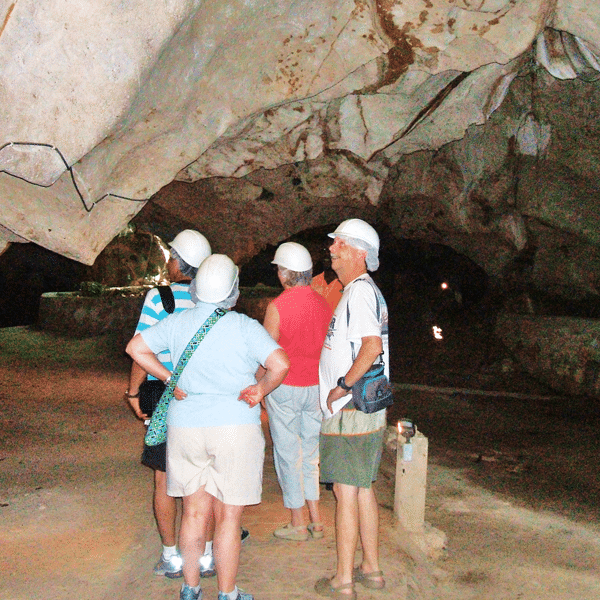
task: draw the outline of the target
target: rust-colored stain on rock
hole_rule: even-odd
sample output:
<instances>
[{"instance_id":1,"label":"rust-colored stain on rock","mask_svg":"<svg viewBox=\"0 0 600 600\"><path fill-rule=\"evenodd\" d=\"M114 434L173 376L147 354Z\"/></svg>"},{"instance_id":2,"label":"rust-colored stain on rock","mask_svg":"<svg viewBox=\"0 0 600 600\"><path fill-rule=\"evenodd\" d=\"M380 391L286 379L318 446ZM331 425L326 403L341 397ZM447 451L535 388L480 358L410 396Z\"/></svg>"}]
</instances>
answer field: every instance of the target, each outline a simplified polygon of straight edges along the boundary
<instances>
[{"instance_id":1,"label":"rust-colored stain on rock","mask_svg":"<svg viewBox=\"0 0 600 600\"><path fill-rule=\"evenodd\" d=\"M392 11L396 3L392 0L377 0L376 5L378 14L382 28L388 37L396 43L387 54L388 62L386 71L383 76L381 82L382 86L390 84L396 81L400 76L404 74L410 65L414 63L415 58L413 49L416 39L413 35L410 41L407 32L414 28L412 23L408 22L400 29L394 20Z\"/></svg>"}]
</instances>

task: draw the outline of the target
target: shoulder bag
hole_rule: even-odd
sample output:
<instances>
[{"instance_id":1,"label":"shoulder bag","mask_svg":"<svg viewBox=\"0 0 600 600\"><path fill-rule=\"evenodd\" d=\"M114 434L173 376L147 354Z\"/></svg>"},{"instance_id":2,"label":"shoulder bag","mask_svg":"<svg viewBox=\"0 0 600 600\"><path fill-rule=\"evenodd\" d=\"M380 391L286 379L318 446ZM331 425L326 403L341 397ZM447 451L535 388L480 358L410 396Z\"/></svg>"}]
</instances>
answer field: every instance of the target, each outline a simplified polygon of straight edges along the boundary
<instances>
[{"instance_id":1,"label":"shoulder bag","mask_svg":"<svg viewBox=\"0 0 600 600\"><path fill-rule=\"evenodd\" d=\"M141 412L151 418L162 395L167 386L160 380L156 379L145 379L139 387L139 403ZM173 292L170 286L166 285L162 285L155 288L158 290L164 310L169 314L174 313L176 307Z\"/></svg>"},{"instance_id":2,"label":"shoulder bag","mask_svg":"<svg viewBox=\"0 0 600 600\"><path fill-rule=\"evenodd\" d=\"M392 388L384 372L384 363L380 362L371 366L367 372L352 386L352 400L355 408L360 411L369 414L382 410L392 405L394 401Z\"/></svg>"},{"instance_id":3,"label":"shoulder bag","mask_svg":"<svg viewBox=\"0 0 600 600\"><path fill-rule=\"evenodd\" d=\"M372 365L369 369L352 387L352 401L355 408L363 413L370 414L380 411L392 405L394 401L392 388L388 379L385 373L385 365L383 361ZM379 315L380 310L379 299L374 289L377 303L377 311ZM356 357L353 343L351 341L353 363ZM349 307L347 307L348 314L347 318L349 322ZM365 280L365 282L371 284Z\"/></svg>"}]
</instances>

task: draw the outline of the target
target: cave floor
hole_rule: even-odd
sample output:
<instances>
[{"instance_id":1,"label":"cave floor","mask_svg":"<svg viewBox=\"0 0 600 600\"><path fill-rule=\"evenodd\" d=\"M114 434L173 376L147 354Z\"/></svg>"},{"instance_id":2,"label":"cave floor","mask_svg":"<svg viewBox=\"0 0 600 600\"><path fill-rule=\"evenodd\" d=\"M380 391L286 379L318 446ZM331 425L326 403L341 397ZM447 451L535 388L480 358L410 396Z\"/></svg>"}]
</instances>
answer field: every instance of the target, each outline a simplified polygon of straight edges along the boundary
<instances>
[{"instance_id":1,"label":"cave floor","mask_svg":"<svg viewBox=\"0 0 600 600\"><path fill-rule=\"evenodd\" d=\"M597 467L600 431L600 411L595 401L557 396L508 365L483 326L464 323L441 345L395 325L396 344L392 349L392 378L397 387L397 400L388 418L392 425L399 417L411 417L430 442L426 521L447 536L446 546L433 561L409 560L393 514L393 466L385 461L376 487L381 507L382 566L389 586L381 593L358 588L358 598L433 598L441 600L594 600L600 596L600 480ZM179 582L150 575L160 549L151 513L151 476L138 462L143 431L122 400L129 364L122 352L122 342L108 336L87 340L74 340L46 334L27 327L0 329L0 394L3 408L0 418L0 600L84 598L146 600L178 596ZM246 509L243 522L252 534L242 550L239 584L261 600L316 598L312 585L317 578L331 573L334 565L334 501L331 493L323 489L322 508L328 533L323 541L290 543L272 538L272 529L287 521L268 448L262 504ZM205 580L205 598L216 597L216 581Z\"/></svg>"}]
</instances>

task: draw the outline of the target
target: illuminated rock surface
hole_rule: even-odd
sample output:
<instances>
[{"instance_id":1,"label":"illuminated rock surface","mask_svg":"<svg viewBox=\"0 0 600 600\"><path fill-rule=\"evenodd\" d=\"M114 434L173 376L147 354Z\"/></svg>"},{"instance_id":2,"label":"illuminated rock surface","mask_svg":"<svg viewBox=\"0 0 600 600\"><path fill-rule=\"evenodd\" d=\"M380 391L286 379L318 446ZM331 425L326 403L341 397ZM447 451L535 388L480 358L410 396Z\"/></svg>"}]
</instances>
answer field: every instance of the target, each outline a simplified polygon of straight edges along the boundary
<instances>
[{"instance_id":1,"label":"illuminated rock surface","mask_svg":"<svg viewBox=\"0 0 600 600\"><path fill-rule=\"evenodd\" d=\"M108 0L80 3L20 1L0 3L0 101L3 107L0 132L0 247L11 241L30 241L90 265L110 240L145 206L138 222L173 231L191 225L205 232L217 250L242 259L303 229L338 221L341 216L361 216L387 224L395 235L443 243L473 259L493 277L504 277L523 249L544 248L546 258L562 247L578 247L577 265L566 265L562 285L581 294L590 293L595 284L575 276L595 257L598 240L596 120L600 6L591 3L538 0L448 0L297 2L282 0L211 2L174 0L136 5ZM536 272L542 278L552 263L541 262Z\"/></svg>"}]
</instances>

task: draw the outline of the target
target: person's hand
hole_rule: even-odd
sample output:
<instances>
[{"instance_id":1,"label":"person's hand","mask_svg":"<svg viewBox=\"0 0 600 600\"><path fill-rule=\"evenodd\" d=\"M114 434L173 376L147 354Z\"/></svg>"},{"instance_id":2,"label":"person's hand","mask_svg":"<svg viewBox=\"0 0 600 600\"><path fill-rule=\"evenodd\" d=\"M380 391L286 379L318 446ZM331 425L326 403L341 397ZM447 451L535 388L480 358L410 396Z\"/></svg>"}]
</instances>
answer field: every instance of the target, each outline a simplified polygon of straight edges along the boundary
<instances>
[{"instance_id":1,"label":"person's hand","mask_svg":"<svg viewBox=\"0 0 600 600\"><path fill-rule=\"evenodd\" d=\"M341 398L350 393L350 391L347 391L337 385L335 388L331 389L328 395L327 402L327 406L330 413L333 413L332 404Z\"/></svg>"},{"instance_id":2,"label":"person's hand","mask_svg":"<svg viewBox=\"0 0 600 600\"><path fill-rule=\"evenodd\" d=\"M143 420L148 420L150 417L142 412L140 408L139 401L139 397L131 397L125 392L125 396L132 410L138 419Z\"/></svg>"},{"instance_id":3,"label":"person's hand","mask_svg":"<svg viewBox=\"0 0 600 600\"><path fill-rule=\"evenodd\" d=\"M180 388L176 386L173 392L173 396L174 396L176 400L182 400L186 398L187 397L187 393L185 392Z\"/></svg>"},{"instance_id":4,"label":"person's hand","mask_svg":"<svg viewBox=\"0 0 600 600\"><path fill-rule=\"evenodd\" d=\"M258 404L263 400L264 396L262 390L258 384L254 384L243 389L240 393L238 400L245 402L252 408Z\"/></svg>"}]
</instances>

